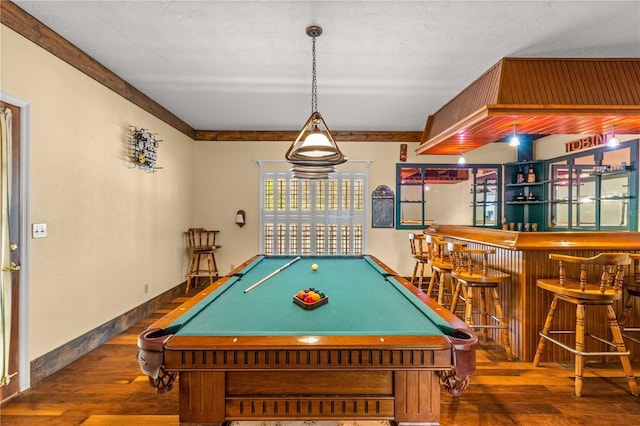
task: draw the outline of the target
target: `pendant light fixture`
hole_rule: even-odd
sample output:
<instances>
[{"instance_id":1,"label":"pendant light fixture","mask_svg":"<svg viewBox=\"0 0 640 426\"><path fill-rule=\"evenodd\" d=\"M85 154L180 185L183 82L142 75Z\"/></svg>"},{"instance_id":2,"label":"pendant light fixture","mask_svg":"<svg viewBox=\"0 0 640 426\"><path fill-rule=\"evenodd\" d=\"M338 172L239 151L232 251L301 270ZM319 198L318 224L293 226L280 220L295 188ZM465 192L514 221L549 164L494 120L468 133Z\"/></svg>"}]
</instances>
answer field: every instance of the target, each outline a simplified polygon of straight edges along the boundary
<instances>
[{"instance_id":1,"label":"pendant light fixture","mask_svg":"<svg viewBox=\"0 0 640 426\"><path fill-rule=\"evenodd\" d=\"M616 138L615 133L615 128L612 124L612 131L611 135L607 141L607 146L611 148L614 148L619 146L620 144L619 140Z\"/></svg>"},{"instance_id":2,"label":"pendant light fixture","mask_svg":"<svg viewBox=\"0 0 640 426\"><path fill-rule=\"evenodd\" d=\"M516 126L514 123L513 129L513 133L511 138L509 142L509 146L516 147L517 147L520 145L520 141L518 136L516 132Z\"/></svg>"},{"instance_id":3,"label":"pendant light fixture","mask_svg":"<svg viewBox=\"0 0 640 426\"><path fill-rule=\"evenodd\" d=\"M318 26L308 26L305 33L312 38L312 81L311 114L285 155L287 161L293 164L294 177L310 179L326 179L330 173L335 171L334 166L346 162L347 158L342 153L335 142L324 120L318 111L317 104L316 40L322 33L322 28Z\"/></svg>"},{"instance_id":4,"label":"pendant light fixture","mask_svg":"<svg viewBox=\"0 0 640 426\"><path fill-rule=\"evenodd\" d=\"M458 162L459 165L463 165L466 164L466 157L465 159L464 154L461 147L460 149L460 154L457 162Z\"/></svg>"}]
</instances>

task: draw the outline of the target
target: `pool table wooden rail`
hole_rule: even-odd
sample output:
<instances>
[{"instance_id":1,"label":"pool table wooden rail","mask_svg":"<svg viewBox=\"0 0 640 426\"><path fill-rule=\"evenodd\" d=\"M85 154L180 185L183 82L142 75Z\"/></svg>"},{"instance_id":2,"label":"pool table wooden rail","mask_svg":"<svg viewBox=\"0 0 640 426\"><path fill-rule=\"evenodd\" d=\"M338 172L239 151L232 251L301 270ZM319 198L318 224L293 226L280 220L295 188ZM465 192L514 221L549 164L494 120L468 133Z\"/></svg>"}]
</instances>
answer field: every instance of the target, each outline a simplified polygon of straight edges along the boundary
<instances>
[{"instance_id":1,"label":"pool table wooden rail","mask_svg":"<svg viewBox=\"0 0 640 426\"><path fill-rule=\"evenodd\" d=\"M361 347L356 343L349 345L344 344L344 348L322 346L316 349L315 344L307 348L276 349L264 347L261 341L250 349L243 349L218 347L205 349L192 348L184 349L165 348L164 361L167 369L178 371L198 369L255 370L276 368L281 369L293 369L318 370L340 368L423 368L435 370L451 370L451 347L438 342L436 347L428 349L409 348L409 343L406 349L396 348L373 348Z\"/></svg>"}]
</instances>

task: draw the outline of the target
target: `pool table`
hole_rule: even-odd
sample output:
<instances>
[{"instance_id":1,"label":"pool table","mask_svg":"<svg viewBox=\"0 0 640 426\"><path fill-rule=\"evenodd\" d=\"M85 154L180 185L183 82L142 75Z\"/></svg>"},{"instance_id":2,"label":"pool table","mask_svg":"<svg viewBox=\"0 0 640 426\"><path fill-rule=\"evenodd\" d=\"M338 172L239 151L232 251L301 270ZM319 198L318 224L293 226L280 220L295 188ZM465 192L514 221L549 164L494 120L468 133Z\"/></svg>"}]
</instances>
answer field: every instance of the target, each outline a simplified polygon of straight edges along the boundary
<instances>
[{"instance_id":1,"label":"pool table","mask_svg":"<svg viewBox=\"0 0 640 426\"><path fill-rule=\"evenodd\" d=\"M169 391L179 372L179 415L181 424L196 423L218 424L230 420L376 419L407 423L438 423L440 414L440 383L450 393L459 394L475 371L476 336L462 321L433 301L373 256L269 256L258 254L150 326L138 338L138 359L141 368L158 392ZM328 302L312 309L293 300L297 292L309 288L325 293Z\"/></svg>"}]
</instances>

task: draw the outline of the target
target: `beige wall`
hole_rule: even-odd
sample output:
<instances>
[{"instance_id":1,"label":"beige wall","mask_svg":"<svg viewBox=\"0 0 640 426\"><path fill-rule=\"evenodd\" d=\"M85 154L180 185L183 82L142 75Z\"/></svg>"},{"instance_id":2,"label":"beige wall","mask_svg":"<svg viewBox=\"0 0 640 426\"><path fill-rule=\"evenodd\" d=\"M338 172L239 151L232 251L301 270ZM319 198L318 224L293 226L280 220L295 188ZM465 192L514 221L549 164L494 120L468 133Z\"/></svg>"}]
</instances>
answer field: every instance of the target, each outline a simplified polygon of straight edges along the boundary
<instances>
[{"instance_id":1,"label":"beige wall","mask_svg":"<svg viewBox=\"0 0 640 426\"><path fill-rule=\"evenodd\" d=\"M30 216L27 223L48 223L48 236L43 239L29 239L29 339L30 359L34 359L123 313L183 281L185 270L185 245L183 233L191 224L192 185L191 166L193 151L193 141L2 25L1 32L1 91L31 104L31 157ZM126 156L131 125L151 129L162 141L159 148L159 165L164 168L153 174L132 167ZM148 294L144 293L144 284L150 285Z\"/></svg>"},{"instance_id":2,"label":"beige wall","mask_svg":"<svg viewBox=\"0 0 640 426\"><path fill-rule=\"evenodd\" d=\"M258 252L259 248L259 167L254 160L282 160L288 147L288 143L264 142L230 142L226 143L197 141L195 145L194 166L194 224L221 230L218 241L222 246L216 257L223 273L228 272L232 266L236 266ZM368 196L379 185L386 185L395 191L395 166L399 159L399 143L365 143L338 143L342 151L351 160L371 160L369 168ZM409 254L408 231L385 228L368 228L368 252L374 254L403 276L411 276L413 264ZM508 148L506 144L492 144L467 154L467 161L480 163L487 158L500 162L515 161L515 151ZM407 162L426 163L457 163L457 156L416 156L414 152L419 144L415 143L408 146L409 155ZM242 229L234 224L235 214L238 209L246 210L247 223ZM369 214L367 219L369 224L371 219Z\"/></svg>"},{"instance_id":3,"label":"beige wall","mask_svg":"<svg viewBox=\"0 0 640 426\"><path fill-rule=\"evenodd\" d=\"M577 152L567 154L565 144L569 142L578 140L592 135L552 135L535 140L534 148L534 158L540 160L546 160L565 156L571 154L576 154ZM640 139L640 135L616 135L620 142L623 142ZM579 152L588 152L588 148Z\"/></svg>"}]
</instances>

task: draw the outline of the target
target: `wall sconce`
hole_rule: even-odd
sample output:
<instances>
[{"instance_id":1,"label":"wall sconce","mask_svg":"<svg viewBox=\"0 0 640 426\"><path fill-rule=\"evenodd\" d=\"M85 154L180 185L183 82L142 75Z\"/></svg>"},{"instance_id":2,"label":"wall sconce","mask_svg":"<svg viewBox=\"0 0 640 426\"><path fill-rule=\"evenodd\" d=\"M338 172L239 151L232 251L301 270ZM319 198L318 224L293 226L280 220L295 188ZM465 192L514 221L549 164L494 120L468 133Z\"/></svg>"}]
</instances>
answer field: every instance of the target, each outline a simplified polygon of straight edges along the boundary
<instances>
[{"instance_id":1,"label":"wall sconce","mask_svg":"<svg viewBox=\"0 0 640 426\"><path fill-rule=\"evenodd\" d=\"M243 210L238 210L236 214L235 222L239 227L243 227L245 224L245 211Z\"/></svg>"}]
</instances>

